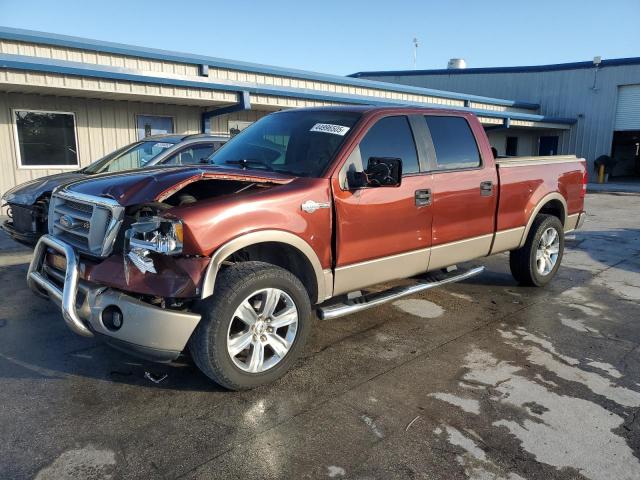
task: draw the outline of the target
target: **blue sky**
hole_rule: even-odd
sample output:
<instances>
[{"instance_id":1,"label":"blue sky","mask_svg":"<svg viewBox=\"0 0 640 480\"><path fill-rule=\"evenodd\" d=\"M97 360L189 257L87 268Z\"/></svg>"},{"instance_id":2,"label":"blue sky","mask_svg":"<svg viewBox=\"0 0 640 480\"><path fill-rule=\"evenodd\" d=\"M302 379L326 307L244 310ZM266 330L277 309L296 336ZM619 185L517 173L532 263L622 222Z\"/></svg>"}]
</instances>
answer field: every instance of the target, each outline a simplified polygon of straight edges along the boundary
<instances>
[{"instance_id":1,"label":"blue sky","mask_svg":"<svg viewBox=\"0 0 640 480\"><path fill-rule=\"evenodd\" d=\"M640 0L564 0L406 1L343 1L325 0L310 2L284 0L252 1L225 1L105 0L98 2L71 0L0 0L0 25L59 33L138 45L336 74L347 74L364 70L412 69L412 37L420 39L417 68L444 68L450 57L464 57L470 67L527 65L589 60L598 55L607 58L640 56Z\"/></svg>"}]
</instances>

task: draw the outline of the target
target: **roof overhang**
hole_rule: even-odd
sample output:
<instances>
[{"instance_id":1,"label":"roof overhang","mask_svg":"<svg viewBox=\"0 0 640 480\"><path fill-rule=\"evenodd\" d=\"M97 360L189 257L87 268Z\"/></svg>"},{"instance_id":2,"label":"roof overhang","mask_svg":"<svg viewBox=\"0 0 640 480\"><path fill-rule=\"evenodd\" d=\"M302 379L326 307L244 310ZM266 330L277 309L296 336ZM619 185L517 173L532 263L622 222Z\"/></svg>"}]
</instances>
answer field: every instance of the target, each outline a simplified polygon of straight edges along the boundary
<instances>
[{"instance_id":1,"label":"roof overhang","mask_svg":"<svg viewBox=\"0 0 640 480\"><path fill-rule=\"evenodd\" d=\"M250 93L252 106L258 110L262 104L265 110L291 107L285 101L302 99L323 104L404 105L451 109L451 105L411 101L402 101L363 95L352 95L334 92L239 81L230 81L208 78L204 80L165 74L159 76L147 71L138 71L125 68L20 55L0 54L0 70L6 70L7 74L0 77L0 89L33 93L36 89L39 93L55 91L57 95L70 95L100 98L129 99L133 97L150 99L155 98L164 103L184 103L206 107L217 106L223 107L240 103L245 92ZM551 118L535 114L501 110L478 109L468 106L454 108L474 113L483 119L500 119L504 121L540 122L569 125L575 123L575 119ZM13 74L11 72L32 72L31 78ZM472 101L465 101L464 105L473 105Z\"/></svg>"}]
</instances>

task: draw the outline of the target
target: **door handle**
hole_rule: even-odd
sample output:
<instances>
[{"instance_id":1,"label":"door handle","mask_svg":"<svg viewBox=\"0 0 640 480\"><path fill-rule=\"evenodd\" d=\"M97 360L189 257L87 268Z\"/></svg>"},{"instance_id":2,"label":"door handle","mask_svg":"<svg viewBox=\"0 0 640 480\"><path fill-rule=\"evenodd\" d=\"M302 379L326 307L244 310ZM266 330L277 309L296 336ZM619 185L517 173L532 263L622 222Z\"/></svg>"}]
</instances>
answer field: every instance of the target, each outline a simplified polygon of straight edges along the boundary
<instances>
[{"instance_id":1,"label":"door handle","mask_svg":"<svg viewBox=\"0 0 640 480\"><path fill-rule=\"evenodd\" d=\"M423 189L415 191L415 206L426 206L431 205L432 201L432 196L431 189Z\"/></svg>"},{"instance_id":2,"label":"door handle","mask_svg":"<svg viewBox=\"0 0 640 480\"><path fill-rule=\"evenodd\" d=\"M480 183L480 192L481 196L491 196L493 193L493 182L491 181L484 181Z\"/></svg>"}]
</instances>

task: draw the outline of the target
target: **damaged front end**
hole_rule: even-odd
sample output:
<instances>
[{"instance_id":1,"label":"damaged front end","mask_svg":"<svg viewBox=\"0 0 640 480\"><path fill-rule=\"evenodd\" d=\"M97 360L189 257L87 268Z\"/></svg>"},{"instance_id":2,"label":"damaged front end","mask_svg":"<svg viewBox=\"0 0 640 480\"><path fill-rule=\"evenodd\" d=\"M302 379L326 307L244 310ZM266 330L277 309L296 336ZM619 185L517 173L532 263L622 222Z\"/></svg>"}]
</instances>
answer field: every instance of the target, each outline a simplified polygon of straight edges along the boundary
<instances>
[{"instance_id":1,"label":"damaged front end","mask_svg":"<svg viewBox=\"0 0 640 480\"><path fill-rule=\"evenodd\" d=\"M125 249L124 253L125 263L125 275L128 270L126 259L130 260L142 273L157 273L153 260L149 255L153 252L166 255L176 255L182 253L183 243L183 226L181 221L163 218L158 216L152 216L132 224L130 229L125 232Z\"/></svg>"},{"instance_id":2,"label":"damaged front end","mask_svg":"<svg viewBox=\"0 0 640 480\"><path fill-rule=\"evenodd\" d=\"M115 184L122 188L121 175L117 183L107 177L96 178L92 193L77 190L89 187L89 182L82 181L57 190L52 194L48 218L48 234L43 235L37 244L27 277L30 288L39 294L48 297L60 306L64 320L74 332L86 336L101 335L113 346L154 361L171 361L180 355L201 318L192 306L201 296L202 280L212 259L199 250L187 225L175 213L189 208L191 203L211 201L215 197L246 195L271 187L271 181L215 175L187 175L179 169L166 173L181 177L180 188L167 188L166 182L158 182L157 188L139 203L132 203L133 197L140 194L140 186L151 189L150 182L129 183L129 190L116 192ZM105 183L102 193L94 186Z\"/></svg>"}]
</instances>

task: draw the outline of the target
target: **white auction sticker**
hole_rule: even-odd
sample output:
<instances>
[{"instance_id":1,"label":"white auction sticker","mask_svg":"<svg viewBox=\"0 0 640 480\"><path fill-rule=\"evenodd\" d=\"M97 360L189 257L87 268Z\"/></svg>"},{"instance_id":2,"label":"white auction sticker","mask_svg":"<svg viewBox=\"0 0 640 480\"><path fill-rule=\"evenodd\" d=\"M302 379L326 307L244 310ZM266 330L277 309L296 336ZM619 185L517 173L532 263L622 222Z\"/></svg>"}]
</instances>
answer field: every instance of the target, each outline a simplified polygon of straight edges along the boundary
<instances>
[{"instance_id":1,"label":"white auction sticker","mask_svg":"<svg viewBox=\"0 0 640 480\"><path fill-rule=\"evenodd\" d=\"M350 128L344 126L331 124L317 123L309 130L312 132L317 132L328 133L343 136L348 132Z\"/></svg>"}]
</instances>

